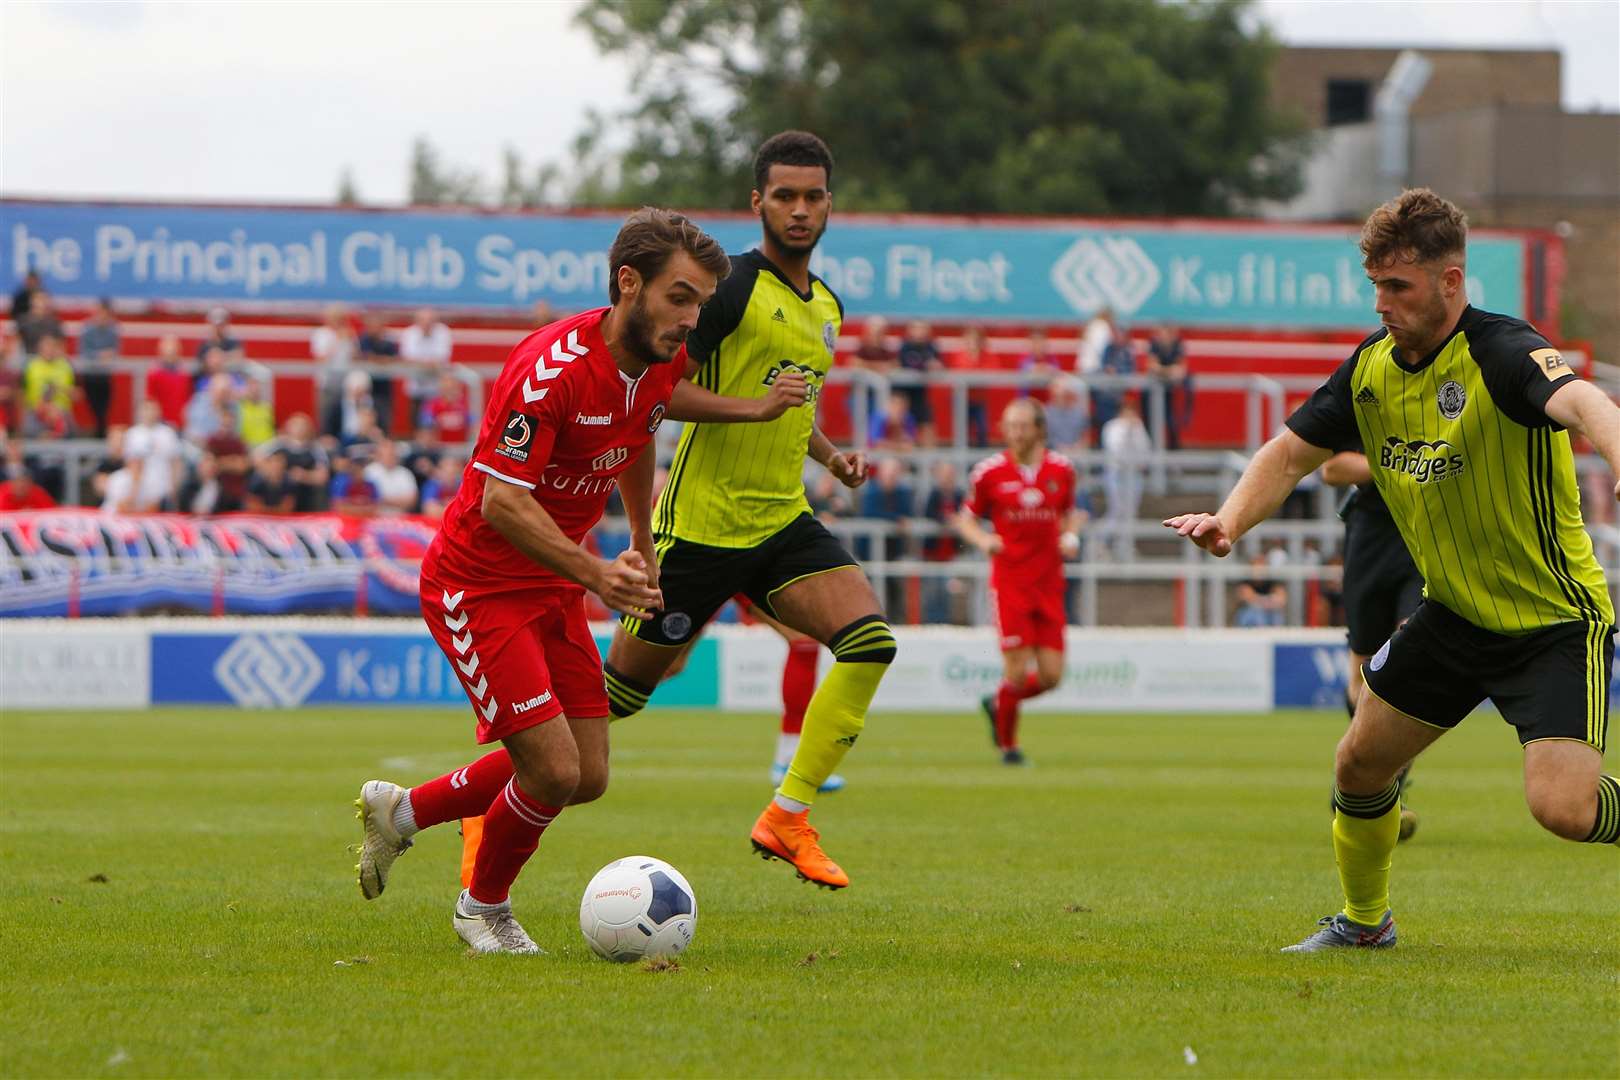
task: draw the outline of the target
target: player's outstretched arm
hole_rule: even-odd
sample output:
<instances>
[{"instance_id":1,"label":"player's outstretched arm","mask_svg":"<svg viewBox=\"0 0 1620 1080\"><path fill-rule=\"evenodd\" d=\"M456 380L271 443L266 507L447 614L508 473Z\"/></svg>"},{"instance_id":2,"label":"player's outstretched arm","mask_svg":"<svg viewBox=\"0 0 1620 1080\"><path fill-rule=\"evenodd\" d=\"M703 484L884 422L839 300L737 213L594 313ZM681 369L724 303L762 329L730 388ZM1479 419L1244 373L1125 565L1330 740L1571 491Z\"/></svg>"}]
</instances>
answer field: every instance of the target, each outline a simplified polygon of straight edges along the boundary
<instances>
[{"instance_id":1,"label":"player's outstretched arm","mask_svg":"<svg viewBox=\"0 0 1620 1080\"><path fill-rule=\"evenodd\" d=\"M661 592L648 585L645 560L636 550L626 551L611 563L594 557L570 540L525 488L489 476L485 483L481 509L484 519L526 557L597 594L610 609L645 618L662 605Z\"/></svg>"},{"instance_id":2,"label":"player's outstretched arm","mask_svg":"<svg viewBox=\"0 0 1620 1080\"><path fill-rule=\"evenodd\" d=\"M1184 514L1162 521L1164 525L1216 556L1229 555L1234 543L1255 525L1272 515L1303 477L1321 467L1331 455L1331 451L1307 443L1291 430L1286 429L1264 445L1251 461L1236 486L1215 514L1199 513Z\"/></svg>"},{"instance_id":3,"label":"player's outstretched arm","mask_svg":"<svg viewBox=\"0 0 1620 1080\"><path fill-rule=\"evenodd\" d=\"M757 398L744 398L719 395L698 386L687 378L678 382L671 395L666 414L672 420L683 422L732 423L741 422L760 422L774 420L790 409L804 404L808 399L809 389L806 377L798 371L782 371L772 382L764 396Z\"/></svg>"},{"instance_id":4,"label":"player's outstretched arm","mask_svg":"<svg viewBox=\"0 0 1620 1080\"><path fill-rule=\"evenodd\" d=\"M1002 550L1003 544L1001 537L992 531L985 529L974 514L964 506L958 510L951 523L964 540L987 555L996 554Z\"/></svg>"},{"instance_id":5,"label":"player's outstretched arm","mask_svg":"<svg viewBox=\"0 0 1620 1080\"><path fill-rule=\"evenodd\" d=\"M1609 465L1612 473L1620 478L1620 408L1601 390L1585 380L1573 379L1556 389L1546 401L1545 412L1549 418L1586 438ZM1616 480L1615 495L1620 500L1620 479Z\"/></svg>"}]
</instances>

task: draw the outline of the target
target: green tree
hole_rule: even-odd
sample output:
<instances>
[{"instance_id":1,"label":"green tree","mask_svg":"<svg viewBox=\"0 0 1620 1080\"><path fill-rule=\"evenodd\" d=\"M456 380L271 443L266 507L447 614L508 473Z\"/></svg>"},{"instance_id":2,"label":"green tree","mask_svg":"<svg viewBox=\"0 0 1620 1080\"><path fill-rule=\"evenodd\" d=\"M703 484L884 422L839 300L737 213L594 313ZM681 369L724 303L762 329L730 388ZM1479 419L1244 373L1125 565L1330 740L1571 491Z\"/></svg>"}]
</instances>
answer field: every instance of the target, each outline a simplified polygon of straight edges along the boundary
<instances>
[{"instance_id":1,"label":"green tree","mask_svg":"<svg viewBox=\"0 0 1620 1080\"><path fill-rule=\"evenodd\" d=\"M454 168L443 163L436 148L425 137L419 136L412 145L409 167L408 199L414 205L478 205L484 202L484 185L476 172Z\"/></svg>"},{"instance_id":2,"label":"green tree","mask_svg":"<svg viewBox=\"0 0 1620 1080\"><path fill-rule=\"evenodd\" d=\"M352 168L346 166L341 172L336 199L336 203L341 206L359 206L361 199L354 178Z\"/></svg>"},{"instance_id":3,"label":"green tree","mask_svg":"<svg viewBox=\"0 0 1620 1080\"><path fill-rule=\"evenodd\" d=\"M750 155L760 140L779 129L804 128L824 135L836 154L838 203L846 208L967 213L1228 214L1250 199L1288 196L1297 190L1301 141L1297 128L1267 106L1268 75L1275 46L1265 33L1245 26L1242 0L884 0L667 0L658 4L588 0L578 16L603 50L630 59L636 104L625 113L629 143L616 147L593 135L581 139L575 201L732 207L751 186Z\"/></svg>"}]
</instances>

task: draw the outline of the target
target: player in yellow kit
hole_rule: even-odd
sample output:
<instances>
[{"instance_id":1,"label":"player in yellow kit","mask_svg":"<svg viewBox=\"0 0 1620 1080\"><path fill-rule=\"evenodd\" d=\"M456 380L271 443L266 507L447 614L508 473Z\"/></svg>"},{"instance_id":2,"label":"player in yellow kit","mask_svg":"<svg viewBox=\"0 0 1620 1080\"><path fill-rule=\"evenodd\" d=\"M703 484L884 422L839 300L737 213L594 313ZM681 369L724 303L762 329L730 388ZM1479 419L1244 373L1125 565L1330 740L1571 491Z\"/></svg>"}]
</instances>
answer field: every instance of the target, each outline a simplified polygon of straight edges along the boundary
<instances>
[{"instance_id":1,"label":"player in yellow kit","mask_svg":"<svg viewBox=\"0 0 1620 1080\"><path fill-rule=\"evenodd\" d=\"M679 652L731 596L742 592L768 616L826 645L836 660L809 700L799 744L776 795L758 819L750 836L756 852L791 863L803 879L834 889L849 885L848 875L823 852L807 815L817 793L858 738L877 685L895 655L895 639L868 580L847 551L811 514L802 479L807 455L852 488L866 480L865 455L840 453L815 425L816 406L844 318L839 298L809 270L810 257L828 222L833 161L823 141L807 132L784 132L764 142L756 156L752 207L762 222L761 246L733 257L728 286L707 305L688 343L692 377L670 401L669 417L687 422L651 523L632 521L632 544L655 555L665 607L648 617L622 619L605 666L611 709L620 718L640 711ZM746 401L789 391L804 399L772 422L754 422Z\"/></svg>"},{"instance_id":2,"label":"player in yellow kit","mask_svg":"<svg viewBox=\"0 0 1620 1080\"><path fill-rule=\"evenodd\" d=\"M1399 829L1398 771L1488 697L1516 730L1523 746L1526 801L1538 823L1561 838L1592 843L1620 843L1620 779L1602 772L1616 627L1607 583L1583 524L1568 429L1580 433L1620 474L1620 408L1572 371L1558 351L1527 322L1470 307L1465 294L1466 223L1461 210L1427 189L1415 189L1376 209L1364 226L1360 245L1383 327L1368 338L1257 455L1218 512L1181 515L1164 523L1217 556L1277 508L1299 480L1328 460L1334 448L1359 435L1377 486L1425 582L1424 601L1363 668L1365 687L1335 760L1333 843L1346 905L1291 951L1393 946L1397 937L1389 903L1389 868Z\"/></svg>"}]
</instances>

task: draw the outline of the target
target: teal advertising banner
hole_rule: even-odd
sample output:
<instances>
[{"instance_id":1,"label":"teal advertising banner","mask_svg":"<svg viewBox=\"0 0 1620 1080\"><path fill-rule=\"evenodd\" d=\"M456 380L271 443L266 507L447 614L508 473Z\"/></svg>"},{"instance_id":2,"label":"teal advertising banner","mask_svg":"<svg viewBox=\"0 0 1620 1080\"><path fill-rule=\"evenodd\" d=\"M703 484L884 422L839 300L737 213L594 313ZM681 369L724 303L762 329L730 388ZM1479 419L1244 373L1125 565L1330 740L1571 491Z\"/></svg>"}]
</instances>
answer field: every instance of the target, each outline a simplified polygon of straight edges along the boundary
<instances>
[{"instance_id":1,"label":"teal advertising banner","mask_svg":"<svg viewBox=\"0 0 1620 1080\"><path fill-rule=\"evenodd\" d=\"M267 301L514 308L545 300L565 311L606 303L607 252L621 215L102 204L0 199L0 289L11 292L27 268L37 268L57 294L179 301ZM1182 325L1336 329L1370 327L1376 321L1352 226L1291 226L1215 221L1132 222L836 216L812 266L839 292L852 314L1053 322L1083 320L1105 306L1129 322L1169 322ZM1541 246L1528 234L1476 232L1469 241L1469 299L1494 311L1534 318L1527 295ZM755 244L759 226L745 215L695 214L733 252Z\"/></svg>"}]
</instances>

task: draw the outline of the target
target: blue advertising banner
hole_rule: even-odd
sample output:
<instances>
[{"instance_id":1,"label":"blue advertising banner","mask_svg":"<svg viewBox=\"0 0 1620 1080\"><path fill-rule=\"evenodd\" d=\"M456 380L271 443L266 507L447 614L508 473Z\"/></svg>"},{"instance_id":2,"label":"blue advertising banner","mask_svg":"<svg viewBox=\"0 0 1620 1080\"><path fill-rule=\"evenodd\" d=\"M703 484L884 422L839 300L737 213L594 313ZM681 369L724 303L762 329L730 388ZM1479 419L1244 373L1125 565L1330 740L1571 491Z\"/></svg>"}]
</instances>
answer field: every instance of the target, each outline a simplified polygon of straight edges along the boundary
<instances>
[{"instance_id":1,"label":"blue advertising banner","mask_svg":"<svg viewBox=\"0 0 1620 1080\"><path fill-rule=\"evenodd\" d=\"M11 292L29 267L40 270L49 288L66 295L178 300L520 307L543 299L566 311L606 303L607 252L621 215L136 205L0 200L0 289ZM853 311L905 316L1050 321L1082 319L1107 306L1128 321L1286 328L1358 328L1374 324L1371 291L1360 266L1355 227L1310 227L1200 221L1157 223L888 218L837 214L813 264ZM1477 233L1470 237L1468 290L1473 303L1516 316L1526 311L1527 240L1517 235ZM759 225L749 217L699 213L698 218L733 252L756 244Z\"/></svg>"},{"instance_id":2,"label":"blue advertising banner","mask_svg":"<svg viewBox=\"0 0 1620 1080\"><path fill-rule=\"evenodd\" d=\"M1307 644L1277 643L1274 647L1274 708L1327 707L1342 709L1348 684L1349 668L1347 647L1340 641Z\"/></svg>"},{"instance_id":3,"label":"blue advertising banner","mask_svg":"<svg viewBox=\"0 0 1620 1080\"><path fill-rule=\"evenodd\" d=\"M151 704L215 704L265 708L291 708L303 705L373 705L468 706L468 699L456 672L424 628L413 632L367 633L284 630L267 621L255 630L230 633L155 633L151 635ZM686 670L659 687L654 705L717 706L719 699L718 643L706 637L694 644ZM611 638L606 634L597 636L598 649L605 653Z\"/></svg>"}]
</instances>

